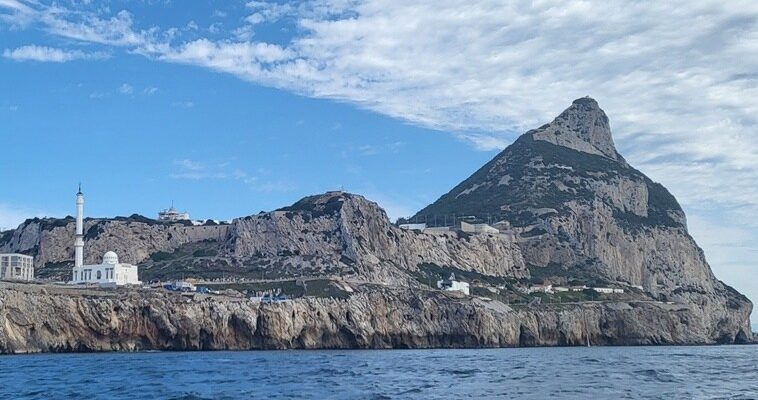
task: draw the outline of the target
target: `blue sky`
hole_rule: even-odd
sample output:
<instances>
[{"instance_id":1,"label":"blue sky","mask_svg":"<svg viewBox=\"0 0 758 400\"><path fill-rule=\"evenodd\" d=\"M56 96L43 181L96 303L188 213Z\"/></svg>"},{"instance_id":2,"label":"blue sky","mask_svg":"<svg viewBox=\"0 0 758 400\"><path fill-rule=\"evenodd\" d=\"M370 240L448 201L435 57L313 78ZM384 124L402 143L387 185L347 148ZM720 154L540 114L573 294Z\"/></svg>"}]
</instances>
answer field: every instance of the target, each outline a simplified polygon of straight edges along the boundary
<instances>
[{"instance_id":1,"label":"blue sky","mask_svg":"<svg viewBox=\"0 0 758 400\"><path fill-rule=\"evenodd\" d=\"M524 131L549 121L578 97L592 95L609 114L618 150L635 166L673 191L688 214L690 231L704 249L717 276L758 300L758 275L753 263L758 253L758 143L755 139L758 90L758 5L752 1L675 1L659 3L532 1L313 0L298 2L184 2L152 0L87 1L0 0L0 136L4 153L0 160L0 182L11 189L0 195L0 227L11 227L30 215L69 215L76 183L83 181L89 216L127 215L135 212L152 216L172 201L194 217L225 219L280 207L309 194L343 187L380 203L393 218L410 214L432 201L473 172Z\"/></svg>"}]
</instances>

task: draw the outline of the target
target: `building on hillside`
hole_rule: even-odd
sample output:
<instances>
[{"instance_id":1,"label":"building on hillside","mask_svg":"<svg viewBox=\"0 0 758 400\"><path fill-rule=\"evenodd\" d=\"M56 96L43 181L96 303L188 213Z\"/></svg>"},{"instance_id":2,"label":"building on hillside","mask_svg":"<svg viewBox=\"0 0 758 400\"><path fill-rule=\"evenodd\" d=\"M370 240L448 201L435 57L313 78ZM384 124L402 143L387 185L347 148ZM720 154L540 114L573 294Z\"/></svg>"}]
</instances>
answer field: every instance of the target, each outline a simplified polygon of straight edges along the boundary
<instances>
[{"instance_id":1,"label":"building on hillside","mask_svg":"<svg viewBox=\"0 0 758 400\"><path fill-rule=\"evenodd\" d=\"M470 293L469 283L461 281L457 281L453 272L447 280L444 279L437 282L438 288L445 291L458 291L463 293L468 296Z\"/></svg>"},{"instance_id":2,"label":"building on hillside","mask_svg":"<svg viewBox=\"0 0 758 400\"><path fill-rule=\"evenodd\" d=\"M544 293L553 294L554 292L553 285L551 284L547 284L545 285L534 285L527 288L526 293L533 293L540 292Z\"/></svg>"},{"instance_id":3,"label":"building on hillside","mask_svg":"<svg viewBox=\"0 0 758 400\"><path fill-rule=\"evenodd\" d=\"M33 257L26 255L14 253L8 254L0 254L0 279L15 280L34 280L34 270Z\"/></svg>"},{"instance_id":4,"label":"building on hillside","mask_svg":"<svg viewBox=\"0 0 758 400\"><path fill-rule=\"evenodd\" d=\"M91 265L83 265L79 267L74 267L73 272L73 279L72 283L77 284L93 283L97 284L122 286L125 285L137 285L141 283L138 278L138 266L119 262L117 254L111 251L107 251L104 256L101 264Z\"/></svg>"},{"instance_id":5,"label":"building on hillside","mask_svg":"<svg viewBox=\"0 0 758 400\"><path fill-rule=\"evenodd\" d=\"M158 219L161 221L177 221L190 220L190 215L186 212L182 212L178 211L174 208L173 201L170 208L162 210L158 213Z\"/></svg>"},{"instance_id":6,"label":"building on hillside","mask_svg":"<svg viewBox=\"0 0 758 400\"><path fill-rule=\"evenodd\" d=\"M83 261L84 257L83 213L84 201L84 197L80 185L79 190L76 195L76 206L77 210L76 223L75 250L75 259L74 266L72 270L72 284L84 284L88 283L106 285L137 285L141 283L138 278L138 266L119 262L118 256L115 252L109 251L104 254L101 264L84 265Z\"/></svg>"},{"instance_id":7,"label":"building on hillside","mask_svg":"<svg viewBox=\"0 0 758 400\"><path fill-rule=\"evenodd\" d=\"M427 225L424 223L410 223L406 224L401 224L398 226L402 229L409 230L415 230L422 231L426 229Z\"/></svg>"},{"instance_id":8,"label":"building on hillside","mask_svg":"<svg viewBox=\"0 0 758 400\"><path fill-rule=\"evenodd\" d=\"M468 233L491 233L496 234L500 232L499 230L489 225L484 223L480 223L476 224L463 221L460 221L460 227L461 231Z\"/></svg>"},{"instance_id":9,"label":"building on hillside","mask_svg":"<svg viewBox=\"0 0 758 400\"><path fill-rule=\"evenodd\" d=\"M599 293L610 294L620 294L624 293L624 290L619 288L596 287L589 288Z\"/></svg>"}]
</instances>

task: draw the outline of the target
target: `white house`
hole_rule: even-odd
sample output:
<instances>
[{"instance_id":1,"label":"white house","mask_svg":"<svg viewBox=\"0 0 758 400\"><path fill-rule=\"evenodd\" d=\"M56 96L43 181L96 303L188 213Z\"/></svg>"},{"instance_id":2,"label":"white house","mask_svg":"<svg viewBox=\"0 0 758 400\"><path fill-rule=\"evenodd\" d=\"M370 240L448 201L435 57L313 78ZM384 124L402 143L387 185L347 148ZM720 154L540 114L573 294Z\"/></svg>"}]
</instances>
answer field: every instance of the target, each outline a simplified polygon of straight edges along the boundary
<instances>
[{"instance_id":1,"label":"white house","mask_svg":"<svg viewBox=\"0 0 758 400\"><path fill-rule=\"evenodd\" d=\"M26 255L13 253L11 254L0 254L0 279L25 280L34 280L34 272L33 257Z\"/></svg>"},{"instance_id":2,"label":"white house","mask_svg":"<svg viewBox=\"0 0 758 400\"><path fill-rule=\"evenodd\" d=\"M450 279L444 280L444 279L437 282L437 285L439 289L447 291L458 291L463 293L468 296L470 293L469 283L455 280L455 276L453 272L449 278Z\"/></svg>"},{"instance_id":3,"label":"white house","mask_svg":"<svg viewBox=\"0 0 758 400\"><path fill-rule=\"evenodd\" d=\"M101 264L93 265L84 265L73 268L73 279L72 283L77 284L90 283L124 285L137 285L141 283L138 278L138 266L119 262L117 254L111 251L107 251L104 256Z\"/></svg>"}]
</instances>

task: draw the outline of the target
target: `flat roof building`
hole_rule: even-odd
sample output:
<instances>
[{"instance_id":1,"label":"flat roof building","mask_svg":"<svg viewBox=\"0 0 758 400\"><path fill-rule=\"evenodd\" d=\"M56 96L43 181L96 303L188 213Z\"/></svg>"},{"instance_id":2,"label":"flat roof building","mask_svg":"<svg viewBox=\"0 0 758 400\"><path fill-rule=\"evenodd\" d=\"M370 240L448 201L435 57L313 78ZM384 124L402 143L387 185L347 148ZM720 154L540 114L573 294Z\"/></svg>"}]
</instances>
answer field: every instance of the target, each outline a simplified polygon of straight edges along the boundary
<instances>
[{"instance_id":1,"label":"flat roof building","mask_svg":"<svg viewBox=\"0 0 758 400\"><path fill-rule=\"evenodd\" d=\"M34 270L33 257L26 255L14 253L9 254L0 254L0 279L25 280L34 280Z\"/></svg>"}]
</instances>

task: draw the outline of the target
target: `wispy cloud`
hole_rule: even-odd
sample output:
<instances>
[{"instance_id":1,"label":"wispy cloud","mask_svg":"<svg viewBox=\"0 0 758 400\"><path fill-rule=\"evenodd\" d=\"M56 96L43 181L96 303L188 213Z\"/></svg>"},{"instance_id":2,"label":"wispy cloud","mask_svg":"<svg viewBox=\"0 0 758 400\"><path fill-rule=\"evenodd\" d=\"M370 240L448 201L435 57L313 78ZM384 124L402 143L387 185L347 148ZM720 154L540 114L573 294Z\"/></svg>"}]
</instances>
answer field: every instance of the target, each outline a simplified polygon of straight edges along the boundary
<instances>
[{"instance_id":1,"label":"wispy cloud","mask_svg":"<svg viewBox=\"0 0 758 400\"><path fill-rule=\"evenodd\" d=\"M246 185L257 191L266 193L277 192L289 192L296 189L296 185L287 179L275 177L270 170L262 168L257 168L252 173L235 166L233 161L213 162L202 162L190 159L180 159L173 162L174 169L169 175L170 178L175 179L192 180L196 181L205 180L219 180L236 181Z\"/></svg>"},{"instance_id":2,"label":"wispy cloud","mask_svg":"<svg viewBox=\"0 0 758 400\"><path fill-rule=\"evenodd\" d=\"M119 93L127 95L128 94L132 94L133 92L133 87L130 85L126 83L123 83L118 89Z\"/></svg>"},{"instance_id":3,"label":"wispy cloud","mask_svg":"<svg viewBox=\"0 0 758 400\"><path fill-rule=\"evenodd\" d=\"M26 61L47 62L62 63L77 60L100 60L110 58L109 54L101 52L86 52L78 50L68 50L43 46L31 45L27 45L12 49L5 49L3 52L3 57L17 61Z\"/></svg>"}]
</instances>

